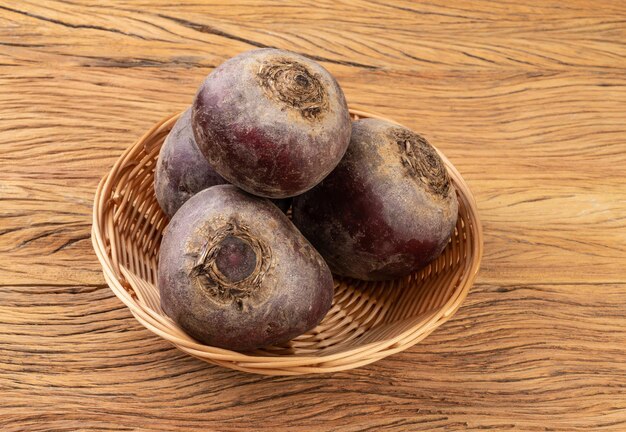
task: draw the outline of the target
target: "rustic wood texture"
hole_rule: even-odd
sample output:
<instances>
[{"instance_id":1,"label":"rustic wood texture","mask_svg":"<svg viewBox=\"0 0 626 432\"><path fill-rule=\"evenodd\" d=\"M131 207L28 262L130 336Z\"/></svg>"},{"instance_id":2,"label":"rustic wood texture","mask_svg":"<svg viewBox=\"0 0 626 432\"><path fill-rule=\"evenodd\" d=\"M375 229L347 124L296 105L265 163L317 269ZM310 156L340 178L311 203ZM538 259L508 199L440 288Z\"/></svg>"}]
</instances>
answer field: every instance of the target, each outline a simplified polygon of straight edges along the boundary
<instances>
[{"instance_id":1,"label":"rustic wood texture","mask_svg":"<svg viewBox=\"0 0 626 432\"><path fill-rule=\"evenodd\" d=\"M110 1L28 1L0 1L0 427L3 431L44 430L351 430L626 430L626 32L626 3L620 1L520 2L304 1L225 5L221 2ZM415 348L357 370L321 376L285 378L260 377L211 366L184 355L140 326L105 284L89 240L92 198L97 182L124 149L160 118L188 106L198 84L211 68L238 52L260 46L275 46L310 54L336 75L350 102L379 112L419 131L446 153L474 190L485 232L485 255L477 283L456 316Z\"/></svg>"}]
</instances>

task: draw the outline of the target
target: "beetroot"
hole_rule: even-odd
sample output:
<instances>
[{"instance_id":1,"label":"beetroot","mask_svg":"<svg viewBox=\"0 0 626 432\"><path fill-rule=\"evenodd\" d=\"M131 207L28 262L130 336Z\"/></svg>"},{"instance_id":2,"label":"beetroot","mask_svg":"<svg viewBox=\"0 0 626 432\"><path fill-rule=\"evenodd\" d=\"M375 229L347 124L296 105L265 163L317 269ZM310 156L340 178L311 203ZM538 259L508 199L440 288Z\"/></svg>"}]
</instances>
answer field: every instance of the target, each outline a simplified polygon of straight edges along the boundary
<instances>
[{"instance_id":1,"label":"beetroot","mask_svg":"<svg viewBox=\"0 0 626 432\"><path fill-rule=\"evenodd\" d=\"M210 165L199 150L194 139L191 126L191 109L187 109L179 118L164 142L160 152L155 171L155 181L154 185L157 201L166 215L171 218L184 202L199 191L214 185L228 183Z\"/></svg>"},{"instance_id":2,"label":"beetroot","mask_svg":"<svg viewBox=\"0 0 626 432\"><path fill-rule=\"evenodd\" d=\"M192 114L193 131L199 148L216 171L230 182L253 194L274 198L295 196L311 188L322 180L338 164L348 145L351 131L349 112L342 90L329 72L312 60L291 52L273 49L261 49L243 53L224 62L207 77L196 94Z\"/></svg>"},{"instance_id":3,"label":"beetroot","mask_svg":"<svg viewBox=\"0 0 626 432\"><path fill-rule=\"evenodd\" d=\"M325 258L334 273L364 280L384 280L404 276L423 267L438 256L447 244L456 224L458 208L457 198L443 162L434 149L424 138L405 128L382 120L366 119L354 122L350 145L341 163L324 181L310 191L294 199L292 210L294 223Z\"/></svg>"},{"instance_id":4,"label":"beetroot","mask_svg":"<svg viewBox=\"0 0 626 432\"><path fill-rule=\"evenodd\" d=\"M231 185L219 185L201 191L186 202L173 217L166 229L161 245L158 270L158 282L163 310L191 336L211 346L243 351L285 342L317 325L330 308L333 294L333 279L326 263L283 213L268 200L252 196Z\"/></svg>"}]
</instances>

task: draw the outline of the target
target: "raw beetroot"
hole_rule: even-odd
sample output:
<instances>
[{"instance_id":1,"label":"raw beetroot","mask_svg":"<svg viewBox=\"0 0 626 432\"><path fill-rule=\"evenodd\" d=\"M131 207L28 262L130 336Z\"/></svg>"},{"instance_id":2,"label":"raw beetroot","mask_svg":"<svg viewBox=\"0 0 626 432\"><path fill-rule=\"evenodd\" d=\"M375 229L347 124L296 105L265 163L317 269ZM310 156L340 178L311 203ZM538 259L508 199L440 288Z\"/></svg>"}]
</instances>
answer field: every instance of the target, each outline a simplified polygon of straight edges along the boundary
<instances>
[{"instance_id":1,"label":"raw beetroot","mask_svg":"<svg viewBox=\"0 0 626 432\"><path fill-rule=\"evenodd\" d=\"M197 93L193 104L192 121L194 134L199 148L216 171L230 182L253 194L273 198L283 198L297 195L311 188L322 180L338 164L348 145L351 131L349 113L343 92L333 77L319 64L301 55L277 49L261 49L243 53L222 63L206 78Z\"/></svg>"},{"instance_id":2,"label":"raw beetroot","mask_svg":"<svg viewBox=\"0 0 626 432\"><path fill-rule=\"evenodd\" d=\"M315 327L330 309L333 293L333 279L328 267L322 258L282 212L267 200L253 196L230 185L219 185L201 191L186 202L173 217L166 229L161 246L158 271L158 282L163 310L190 335L209 345L243 351L284 342Z\"/></svg>"},{"instance_id":3,"label":"raw beetroot","mask_svg":"<svg viewBox=\"0 0 626 432\"><path fill-rule=\"evenodd\" d=\"M294 199L292 210L294 223L325 258L334 273L364 280L381 280L401 277L423 267L439 255L447 244L456 223L458 207L457 198L444 164L434 148L422 137L406 128L378 119L365 119L354 122L350 146L338 167L321 183L310 191Z\"/></svg>"},{"instance_id":4,"label":"raw beetroot","mask_svg":"<svg viewBox=\"0 0 626 432\"><path fill-rule=\"evenodd\" d=\"M164 212L170 219L185 201L196 193L211 186L228 183L210 165L199 150L195 142L191 126L191 109L187 109L179 118L168 135L160 151L155 171L155 182L154 187L157 201Z\"/></svg>"}]
</instances>

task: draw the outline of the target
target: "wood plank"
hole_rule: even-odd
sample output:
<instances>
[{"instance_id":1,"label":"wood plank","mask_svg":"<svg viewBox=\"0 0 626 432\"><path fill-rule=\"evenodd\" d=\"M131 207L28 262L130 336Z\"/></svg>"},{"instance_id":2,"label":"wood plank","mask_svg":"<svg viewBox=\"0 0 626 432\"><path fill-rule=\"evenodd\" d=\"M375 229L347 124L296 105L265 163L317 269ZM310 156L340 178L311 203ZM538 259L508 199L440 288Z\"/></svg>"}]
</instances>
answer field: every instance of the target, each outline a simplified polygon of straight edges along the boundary
<instances>
[{"instance_id":1,"label":"wood plank","mask_svg":"<svg viewBox=\"0 0 626 432\"><path fill-rule=\"evenodd\" d=\"M626 199L626 191L606 193L606 183L589 183L583 193L571 185L571 179L555 179L549 188L540 188L530 193L535 183L532 179L517 180L517 188L502 194L499 183L494 184L487 180L478 183L481 192L477 196L485 232L485 247L484 260L479 277L481 282L556 283L596 282L600 284L624 281L625 250L623 204ZM89 239L91 227L91 201L96 184L95 179L80 182L85 184L79 187L71 180L51 180L34 182L27 180L13 180L2 187L0 198L3 205L0 209L0 252L5 257L0 264L0 284L53 283L63 280L74 283L103 283L103 278ZM620 180L616 179L609 187L620 188ZM607 229L613 234L607 236Z\"/></svg>"},{"instance_id":2,"label":"wood plank","mask_svg":"<svg viewBox=\"0 0 626 432\"><path fill-rule=\"evenodd\" d=\"M350 68L339 67L338 75L351 102L359 106L370 107L419 131L441 148L462 173L475 193L485 231L485 258L480 281L495 283L502 280L522 283L594 281L599 282L624 282L626 259L626 184L622 173L626 162L626 143L616 138L626 133L623 111L626 100L626 80L623 74L611 73L587 76L577 71L534 75L493 72L465 76L457 73L409 74L371 72L354 74ZM0 124L1 200L8 204L0 209L0 249L7 254L6 264L0 264L0 281L7 283L55 283L64 273L75 283L102 283L102 279L89 240L91 200L98 182L125 148L161 117L184 108L205 71L201 68L189 70L125 69L112 76L106 68L90 68L82 75L67 66L53 72L36 67L23 74L9 73L0 78L0 101L9 111ZM419 97L408 97L414 88L419 88ZM35 107L29 102L36 96L40 104ZM93 104L94 93L98 95L98 105ZM35 266L28 258L37 257Z\"/></svg>"},{"instance_id":3,"label":"wood plank","mask_svg":"<svg viewBox=\"0 0 626 432\"><path fill-rule=\"evenodd\" d=\"M406 74L379 71L357 72L341 66L329 66L342 85L351 104L368 108L398 120L426 135L460 165L469 160L482 175L490 165L478 165L475 160L482 159L483 164L515 164L526 170L551 171L558 175L564 171L583 171L578 174L606 177L606 169L617 174L626 160L619 137L625 132L622 109L626 99L626 79L623 73L541 72L534 73L512 72L418 72ZM42 166L41 158L50 157L64 169L95 168L87 160L68 157L67 152L105 152L125 148L157 120L187 106L192 100L197 86L211 69L168 69L136 68L112 72L107 68L87 68L59 67L54 72L44 67L34 67L26 71L12 72L11 68L2 68L0 102L8 108L0 126L6 148L3 157L8 168L20 173L22 164ZM58 151L50 152L50 143L61 145L67 141ZM518 175L517 170L505 170L510 176ZM76 140L84 145L77 149ZM98 104L93 103L96 94Z\"/></svg>"},{"instance_id":4,"label":"wood plank","mask_svg":"<svg viewBox=\"0 0 626 432\"><path fill-rule=\"evenodd\" d=\"M626 33L621 17L626 11L623 2L605 2L601 8L590 2L571 2L566 6L554 1L532 6L504 2L498 5L488 1L471 1L456 7L440 0L415 7L411 2L343 2L340 7L342 13L337 15L335 2L309 1L288 5L278 1L260 6L257 2L226 8L216 1L173 6L167 2L129 5L113 2L96 7L90 2L25 1L20 4L2 7L11 32L6 49L37 55L22 55L23 61L39 61L54 56L69 57L66 61L97 66L105 64L121 67L138 64L162 67L169 64L218 64L233 53L256 47L277 46L314 55L320 58L361 68L411 70L418 68L439 69L471 68L488 69L498 68L529 69L540 67L562 70L585 68L593 70L613 70L622 68L626 47L622 42ZM84 34L88 39L73 42L76 34ZM118 50L122 42L125 50Z\"/></svg>"},{"instance_id":5,"label":"wood plank","mask_svg":"<svg viewBox=\"0 0 626 432\"><path fill-rule=\"evenodd\" d=\"M108 428L126 430L206 430L207 424L218 430L280 430L289 427L293 430L438 430L481 429L542 431L546 429L567 431L622 430L626 425L626 324L623 313L626 303L626 285L478 285L455 317L418 346L374 364L351 371L320 376L289 377L261 377L207 365L185 355L139 325L106 286L1 286L0 324L4 330L0 335L0 386L3 403L0 407L0 426L4 431Z\"/></svg>"}]
</instances>

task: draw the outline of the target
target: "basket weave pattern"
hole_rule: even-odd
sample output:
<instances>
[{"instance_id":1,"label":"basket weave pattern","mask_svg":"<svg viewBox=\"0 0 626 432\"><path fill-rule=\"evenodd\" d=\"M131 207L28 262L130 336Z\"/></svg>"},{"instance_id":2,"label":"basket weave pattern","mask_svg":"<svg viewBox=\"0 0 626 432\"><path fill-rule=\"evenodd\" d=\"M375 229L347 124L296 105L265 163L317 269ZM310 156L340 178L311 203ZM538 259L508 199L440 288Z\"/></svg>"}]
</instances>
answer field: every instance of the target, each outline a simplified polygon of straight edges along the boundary
<instances>
[{"instance_id":1,"label":"basket weave pattern","mask_svg":"<svg viewBox=\"0 0 626 432\"><path fill-rule=\"evenodd\" d=\"M473 197L462 177L450 162L440 153L456 189L459 202L459 216L454 235L441 256L424 269L403 279L381 282L364 282L336 277L333 306L320 325L313 330L281 346L273 346L247 353L241 353L204 345L191 338L166 315L161 308L156 280L159 247L163 231L168 221L157 203L153 189L154 169L162 143L179 116L175 115L158 123L125 152L99 184L94 203L92 241L108 284L142 325L191 355L207 362L238 370L269 375L290 375L331 372L362 366L403 350L417 343L452 316L468 293L479 267L482 251L482 234ZM350 110L353 118L382 117L358 110Z\"/></svg>"}]
</instances>

